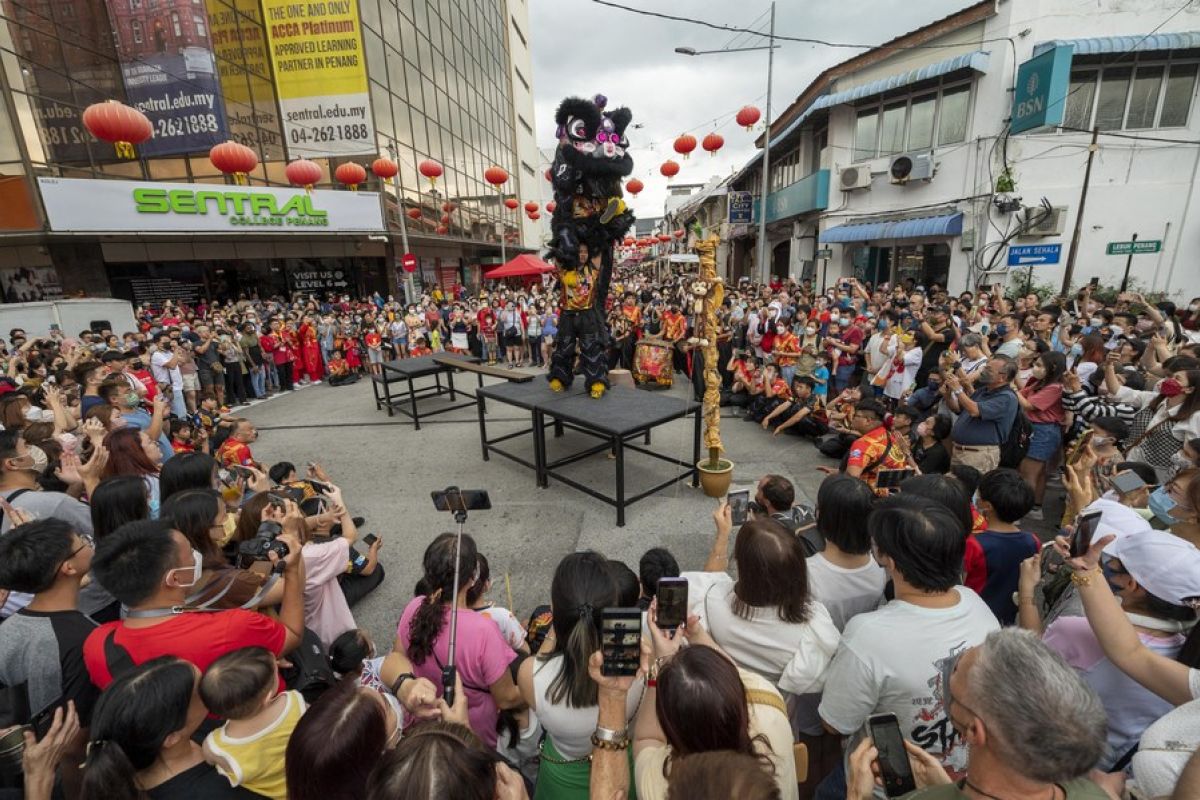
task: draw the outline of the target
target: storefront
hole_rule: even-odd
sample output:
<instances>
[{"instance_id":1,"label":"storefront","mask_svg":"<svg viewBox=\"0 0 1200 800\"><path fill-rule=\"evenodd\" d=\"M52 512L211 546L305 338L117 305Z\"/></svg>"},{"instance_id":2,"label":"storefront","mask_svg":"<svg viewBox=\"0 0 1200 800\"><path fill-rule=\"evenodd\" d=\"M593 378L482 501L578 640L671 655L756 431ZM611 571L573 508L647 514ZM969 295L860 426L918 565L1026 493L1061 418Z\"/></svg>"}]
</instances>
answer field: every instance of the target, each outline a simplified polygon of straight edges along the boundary
<instances>
[{"instance_id":1,"label":"storefront","mask_svg":"<svg viewBox=\"0 0 1200 800\"><path fill-rule=\"evenodd\" d=\"M390 294L387 266L388 243L377 193L220 185L42 178L38 179L50 229L47 237L49 258L67 290L120 297L140 305L169 299L230 298L288 294Z\"/></svg>"},{"instance_id":2,"label":"storefront","mask_svg":"<svg viewBox=\"0 0 1200 800\"><path fill-rule=\"evenodd\" d=\"M876 286L883 282L928 287L935 285L945 288L949 280L952 254L951 245L962 233L963 216L961 212L950 211L936 216L912 217L892 217L855 221L827 228L818 235L819 244L841 244L852 276Z\"/></svg>"}]
</instances>

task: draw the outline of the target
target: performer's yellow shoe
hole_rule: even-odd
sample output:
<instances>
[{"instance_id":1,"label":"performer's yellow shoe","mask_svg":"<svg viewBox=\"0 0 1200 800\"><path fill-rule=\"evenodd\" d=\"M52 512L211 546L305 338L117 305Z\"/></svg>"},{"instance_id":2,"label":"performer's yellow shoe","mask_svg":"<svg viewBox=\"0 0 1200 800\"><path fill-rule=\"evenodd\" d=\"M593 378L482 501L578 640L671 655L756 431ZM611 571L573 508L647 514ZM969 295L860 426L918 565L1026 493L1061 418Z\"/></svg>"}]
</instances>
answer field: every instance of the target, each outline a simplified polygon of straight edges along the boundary
<instances>
[{"instance_id":1,"label":"performer's yellow shoe","mask_svg":"<svg viewBox=\"0 0 1200 800\"><path fill-rule=\"evenodd\" d=\"M594 399L599 399L604 395L606 388L604 384L596 381L590 388L590 396Z\"/></svg>"},{"instance_id":2,"label":"performer's yellow shoe","mask_svg":"<svg viewBox=\"0 0 1200 800\"><path fill-rule=\"evenodd\" d=\"M609 197L605 211L601 215L601 223L606 224L616 217L625 212L626 208L625 202L620 197Z\"/></svg>"},{"instance_id":3,"label":"performer's yellow shoe","mask_svg":"<svg viewBox=\"0 0 1200 800\"><path fill-rule=\"evenodd\" d=\"M557 392L561 392L564 390L564 386L560 379L552 379L549 381L549 385L552 391Z\"/></svg>"}]
</instances>

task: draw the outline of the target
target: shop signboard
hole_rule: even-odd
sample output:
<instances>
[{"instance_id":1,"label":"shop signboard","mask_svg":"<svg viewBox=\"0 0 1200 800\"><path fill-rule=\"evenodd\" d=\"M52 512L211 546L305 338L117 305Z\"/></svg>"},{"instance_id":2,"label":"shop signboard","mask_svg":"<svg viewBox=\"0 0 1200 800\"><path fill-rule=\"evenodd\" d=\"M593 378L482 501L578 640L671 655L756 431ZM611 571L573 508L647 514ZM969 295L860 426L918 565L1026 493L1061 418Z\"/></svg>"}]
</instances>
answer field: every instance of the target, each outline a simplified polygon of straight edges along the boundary
<instances>
[{"instance_id":1,"label":"shop signboard","mask_svg":"<svg viewBox=\"0 0 1200 800\"><path fill-rule=\"evenodd\" d=\"M378 193L323 190L308 192L300 188L120 181L40 177L38 181L51 229L57 232L110 232L228 234L232 233L299 234L384 231L383 218Z\"/></svg>"},{"instance_id":2,"label":"shop signboard","mask_svg":"<svg viewBox=\"0 0 1200 800\"><path fill-rule=\"evenodd\" d=\"M351 285L350 281L351 277L346 270L340 267L314 267L310 269L303 269L287 272L287 279L290 291L294 292L312 293L345 292Z\"/></svg>"},{"instance_id":3,"label":"shop signboard","mask_svg":"<svg viewBox=\"0 0 1200 800\"><path fill-rule=\"evenodd\" d=\"M204 6L192 0L161 0L155 3L132 3L125 0L108 0L107 4L117 44L117 52L128 104L142 111L151 121L153 137L138 146L139 155L149 157L206 151L229 137L224 104L208 31L208 21Z\"/></svg>"},{"instance_id":4,"label":"shop signboard","mask_svg":"<svg viewBox=\"0 0 1200 800\"><path fill-rule=\"evenodd\" d=\"M375 154L376 148L357 0L262 0L263 15L289 158Z\"/></svg>"},{"instance_id":5,"label":"shop signboard","mask_svg":"<svg viewBox=\"0 0 1200 800\"><path fill-rule=\"evenodd\" d=\"M752 223L754 199L752 192L728 192L728 222L732 225Z\"/></svg>"},{"instance_id":6,"label":"shop signboard","mask_svg":"<svg viewBox=\"0 0 1200 800\"><path fill-rule=\"evenodd\" d=\"M1064 116L1073 54L1073 45L1067 44L1050 49L1019 65L1010 123L1010 132L1014 134L1037 128L1061 124Z\"/></svg>"}]
</instances>

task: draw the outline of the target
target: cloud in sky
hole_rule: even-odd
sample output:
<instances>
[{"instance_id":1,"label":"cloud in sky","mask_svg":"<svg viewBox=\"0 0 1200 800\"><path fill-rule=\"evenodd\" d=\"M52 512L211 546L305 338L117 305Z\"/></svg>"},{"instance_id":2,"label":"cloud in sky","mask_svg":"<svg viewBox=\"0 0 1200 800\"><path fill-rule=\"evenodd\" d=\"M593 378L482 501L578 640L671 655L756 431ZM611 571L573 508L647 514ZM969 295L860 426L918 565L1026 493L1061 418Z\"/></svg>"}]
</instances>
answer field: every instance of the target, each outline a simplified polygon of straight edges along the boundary
<instances>
[{"instance_id":1,"label":"cloud in sky","mask_svg":"<svg viewBox=\"0 0 1200 800\"><path fill-rule=\"evenodd\" d=\"M731 119L741 106L751 104L765 110L767 51L689 57L674 53L674 47L687 46L702 50L763 45L766 38L732 34L681 22L646 17L583 0L529 0L537 140L540 148L554 148L554 111L563 96L606 94L610 108L626 104L641 127L628 132L635 164L634 173L647 187L632 203L637 216L661 216L668 183L657 169L669 157L683 166L671 183L702 183L715 175L725 176L740 167L755 153L754 140L763 126L749 133ZM968 6L968 0L859 0L843 3L816 3L781 0L776 5L776 33L876 45ZM797 43L782 43L776 51L772 108L778 116L822 70L863 51ZM735 3L725 0L621 0L625 5L739 27L765 28L768 0ZM701 139L714 129L725 138L725 146L714 158L698 147L685 162L672 150L673 139L686 131Z\"/></svg>"}]
</instances>

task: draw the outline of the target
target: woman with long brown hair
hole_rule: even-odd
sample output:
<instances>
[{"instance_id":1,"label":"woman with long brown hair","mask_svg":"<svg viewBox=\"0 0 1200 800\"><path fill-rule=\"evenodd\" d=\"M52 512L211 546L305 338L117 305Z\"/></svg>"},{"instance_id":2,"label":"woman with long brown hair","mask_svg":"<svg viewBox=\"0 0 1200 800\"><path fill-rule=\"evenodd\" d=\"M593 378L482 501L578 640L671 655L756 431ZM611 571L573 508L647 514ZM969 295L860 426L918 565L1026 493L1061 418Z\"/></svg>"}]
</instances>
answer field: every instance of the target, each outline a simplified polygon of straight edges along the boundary
<instances>
[{"instance_id":1,"label":"woman with long brown hair","mask_svg":"<svg viewBox=\"0 0 1200 800\"><path fill-rule=\"evenodd\" d=\"M146 482L151 518L157 519L160 506L159 474L161 467L161 451L157 444L144 432L128 426L108 433L104 439L104 445L110 454L103 473L103 478L118 476L139 476Z\"/></svg>"}]
</instances>

